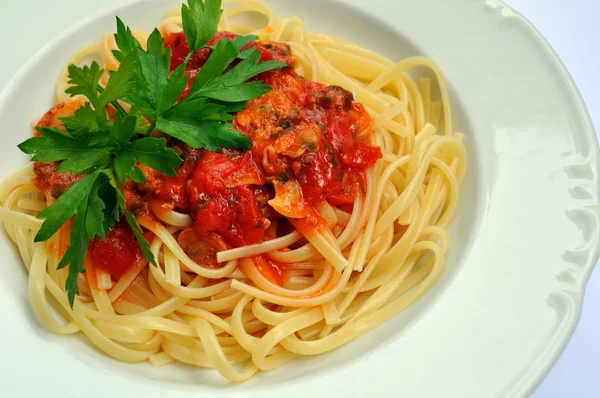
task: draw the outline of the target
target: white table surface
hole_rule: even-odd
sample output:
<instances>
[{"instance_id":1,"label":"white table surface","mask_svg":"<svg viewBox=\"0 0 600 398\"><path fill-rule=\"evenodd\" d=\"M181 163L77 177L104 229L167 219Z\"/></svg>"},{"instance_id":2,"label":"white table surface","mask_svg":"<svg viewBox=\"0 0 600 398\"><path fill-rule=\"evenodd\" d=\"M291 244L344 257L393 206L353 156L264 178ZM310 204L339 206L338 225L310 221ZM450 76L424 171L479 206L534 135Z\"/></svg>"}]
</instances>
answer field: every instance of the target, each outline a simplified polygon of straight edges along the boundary
<instances>
[{"instance_id":1,"label":"white table surface","mask_svg":"<svg viewBox=\"0 0 600 398\"><path fill-rule=\"evenodd\" d=\"M600 132L600 0L506 0L506 2L527 17L543 34L561 57L572 75L583 96L596 127ZM4 18L0 28L3 54L0 64L0 90L4 87L17 70L45 43L77 20L73 18L86 16L104 7L112 7L124 0L105 0L101 2L89 0L35 0L31 1L1 0L0 13ZM593 398L600 397L600 266L592 275L586 293L582 317L573 337L560 359L534 394L534 398L561 397ZM28 30L30 24L42 25L44 29Z\"/></svg>"}]
</instances>

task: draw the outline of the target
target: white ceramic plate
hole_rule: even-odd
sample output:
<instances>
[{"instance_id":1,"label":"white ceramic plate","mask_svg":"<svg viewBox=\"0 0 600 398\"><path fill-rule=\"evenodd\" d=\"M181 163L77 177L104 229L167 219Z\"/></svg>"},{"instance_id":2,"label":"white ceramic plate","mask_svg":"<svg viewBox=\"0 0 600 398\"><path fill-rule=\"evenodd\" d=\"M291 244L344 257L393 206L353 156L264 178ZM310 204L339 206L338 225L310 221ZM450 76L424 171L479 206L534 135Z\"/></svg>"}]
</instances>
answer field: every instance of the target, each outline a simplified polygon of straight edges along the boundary
<instances>
[{"instance_id":1,"label":"white ceramic plate","mask_svg":"<svg viewBox=\"0 0 600 398\"><path fill-rule=\"evenodd\" d=\"M335 34L396 59L424 53L440 64L453 89L458 128L466 132L470 163L458 215L451 229L452 247L447 269L436 287L407 312L335 352L306 360L296 361L279 370L263 374L241 387L226 385L215 373L174 366L155 370L146 365L125 365L104 357L82 339L54 336L40 327L28 304L26 275L11 244L4 237L0 239L3 267L0 282L0 341L4 342L0 363L2 390L26 396L112 397L119 396L171 397L219 395L240 397L255 393L262 398L321 396L327 392L339 396L391 396L466 397L521 396L530 392L547 372L570 337L579 316L585 283L598 257L599 222L598 145L584 105L564 66L536 30L524 19L498 0L437 0L397 1L381 0L309 1L269 1L280 14L297 14L305 19L313 30ZM113 29L115 13L135 27L150 28L178 1L152 0L119 7L77 24L47 46L14 78L0 100L0 140L3 150L0 179L28 160L15 146L31 134L29 123L50 107L57 74L75 51Z\"/></svg>"}]
</instances>

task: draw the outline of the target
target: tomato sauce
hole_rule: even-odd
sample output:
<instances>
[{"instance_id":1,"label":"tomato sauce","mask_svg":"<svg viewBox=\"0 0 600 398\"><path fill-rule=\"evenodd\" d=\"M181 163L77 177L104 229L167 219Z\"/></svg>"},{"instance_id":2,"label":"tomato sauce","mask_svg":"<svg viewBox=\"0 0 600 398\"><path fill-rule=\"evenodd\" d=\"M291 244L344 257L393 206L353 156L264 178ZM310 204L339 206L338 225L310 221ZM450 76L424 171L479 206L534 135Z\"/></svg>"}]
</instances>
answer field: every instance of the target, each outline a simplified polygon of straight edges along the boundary
<instances>
[{"instance_id":1,"label":"tomato sauce","mask_svg":"<svg viewBox=\"0 0 600 398\"><path fill-rule=\"evenodd\" d=\"M304 200L312 206L324 200L336 205L353 203L356 196L364 187L364 171L375 163L382 155L379 148L368 145L358 137L372 128L372 121L362 105L353 101L351 93L339 87L307 81L289 68L284 70L267 72L260 79L274 88L272 92L250 102L245 110L238 113L235 127L250 137L254 145L251 151L258 157L263 156L263 165L267 176L283 181L293 178L300 184Z\"/></svg>"},{"instance_id":2,"label":"tomato sauce","mask_svg":"<svg viewBox=\"0 0 600 398\"><path fill-rule=\"evenodd\" d=\"M280 263L261 255L253 258L253 261L258 271L266 278L270 281L277 284L281 286L285 285L287 278L287 269L285 264Z\"/></svg>"},{"instance_id":3,"label":"tomato sauce","mask_svg":"<svg viewBox=\"0 0 600 398\"><path fill-rule=\"evenodd\" d=\"M170 146L180 154L184 162L176 170L177 176L171 176L163 174L142 164L138 165L142 170L147 181L147 184L129 184L129 188L134 192L139 191L142 195L149 194L163 204L166 208L184 213L189 213L188 182L197 164L203 153L202 150L194 149L182 143L177 143ZM139 195L128 201L128 207L137 208L144 205L138 202L143 199Z\"/></svg>"},{"instance_id":4,"label":"tomato sauce","mask_svg":"<svg viewBox=\"0 0 600 398\"><path fill-rule=\"evenodd\" d=\"M96 238L90 245L91 256L94 267L108 272L116 278L120 278L130 267L134 266L144 259L140 248L131 229L124 223L119 223L107 234L104 240Z\"/></svg>"},{"instance_id":5,"label":"tomato sauce","mask_svg":"<svg viewBox=\"0 0 600 398\"><path fill-rule=\"evenodd\" d=\"M232 245L237 247L249 244L261 243L264 239L264 232L270 222L263 217L257 204L256 195L249 183L259 184L264 182L264 178L249 153L243 156L228 156L223 153L216 153L205 151L202 159L197 165L190 183L189 193L192 212L196 220L194 227L197 233L201 235L207 235L214 232L222 236Z\"/></svg>"},{"instance_id":6,"label":"tomato sauce","mask_svg":"<svg viewBox=\"0 0 600 398\"><path fill-rule=\"evenodd\" d=\"M193 233L206 240L197 256L212 252L205 247L215 236L231 248L262 242L274 236L265 232L272 223L278 223L283 217L305 219L304 226L317 228L320 221L314 206L326 201L335 206L350 207L365 188L365 171L383 156L380 148L369 145L363 138L373 127L372 120L363 106L354 101L352 94L343 88L306 80L290 67L264 73L254 78L272 87L272 91L249 102L244 110L237 113L233 122L235 128L249 137L254 147L248 150L224 149L217 153L190 148L174 139L168 138L169 143L184 159L175 176L167 176L140 164L147 181L146 185L127 181L124 186L128 209L137 213L150 214L148 202L155 201L165 208L189 214L193 220ZM119 224L108 235L104 241L96 240L91 244L92 258L96 266L118 277L141 258L141 252L130 229ZM56 197L81 177L57 172L57 163L35 165L37 187ZM275 60L294 66L296 62L288 46L282 43L250 42L245 47L260 50L262 61ZM181 65L190 49L181 31L165 38L165 45L171 49L171 71ZM285 283L285 266L259 256L255 260L261 273L279 284ZM203 48L191 58L185 72L190 79L182 97L186 96L211 51ZM44 116L41 123L47 126L56 124L56 115L66 113L63 106ZM215 45L220 39L234 39L237 35L220 31L207 45Z\"/></svg>"},{"instance_id":7,"label":"tomato sauce","mask_svg":"<svg viewBox=\"0 0 600 398\"><path fill-rule=\"evenodd\" d=\"M71 172L61 173L58 172L58 168L59 164L55 162L35 162L34 165L33 170L36 176L33 181L35 186L47 197L57 198L71 186L83 178L83 176L70 173Z\"/></svg>"}]
</instances>

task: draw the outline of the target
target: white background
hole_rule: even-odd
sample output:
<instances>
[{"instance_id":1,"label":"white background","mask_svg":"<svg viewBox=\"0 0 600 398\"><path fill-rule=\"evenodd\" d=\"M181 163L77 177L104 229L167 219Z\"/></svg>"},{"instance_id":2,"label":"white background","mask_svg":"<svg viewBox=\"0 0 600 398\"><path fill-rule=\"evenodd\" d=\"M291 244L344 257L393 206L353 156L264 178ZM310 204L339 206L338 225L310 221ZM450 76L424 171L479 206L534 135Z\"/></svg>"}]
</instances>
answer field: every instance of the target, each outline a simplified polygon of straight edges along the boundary
<instances>
[{"instance_id":1,"label":"white background","mask_svg":"<svg viewBox=\"0 0 600 398\"><path fill-rule=\"evenodd\" d=\"M584 98L597 130L600 130L600 0L506 0L506 2L533 22L559 54L571 73ZM90 0L36 0L32 1L2 0L0 4L0 13L3 17L3 22L0 26L0 35L3 39L0 67L0 89L4 88L13 74L49 40L80 18L96 12L99 8L115 6L123 0L105 0L101 2ZM533 396L536 398L573 397L591 398L600 396L600 267L591 277L586 294L583 315L572 339L561 358ZM44 28L29 29L33 24Z\"/></svg>"}]
</instances>

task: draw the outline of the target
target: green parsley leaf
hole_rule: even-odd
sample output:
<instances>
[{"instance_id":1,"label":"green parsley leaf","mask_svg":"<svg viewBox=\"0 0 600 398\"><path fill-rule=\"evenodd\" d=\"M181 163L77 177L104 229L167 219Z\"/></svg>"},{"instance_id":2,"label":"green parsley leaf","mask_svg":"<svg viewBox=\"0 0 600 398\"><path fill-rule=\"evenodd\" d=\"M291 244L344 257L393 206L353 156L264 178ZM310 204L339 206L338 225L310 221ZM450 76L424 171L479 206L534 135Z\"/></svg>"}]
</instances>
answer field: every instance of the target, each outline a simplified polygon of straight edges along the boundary
<instances>
[{"instance_id":1,"label":"green parsley leaf","mask_svg":"<svg viewBox=\"0 0 600 398\"><path fill-rule=\"evenodd\" d=\"M150 124L143 116L141 112L136 106L132 106L129 111L128 115L136 117L136 125L135 132L139 134L146 133Z\"/></svg>"},{"instance_id":2,"label":"green parsley leaf","mask_svg":"<svg viewBox=\"0 0 600 398\"><path fill-rule=\"evenodd\" d=\"M68 133L56 129L44 127L38 127L37 130L43 135L40 137L34 137L27 140L18 146L23 152L33 155L33 160L42 162L65 161L59 166L58 171L63 172L70 171L74 173L81 173L85 174L98 168L106 167L110 159L110 155L109 148L102 146L96 146L90 145L88 141L79 140L67 135Z\"/></svg>"},{"instance_id":3,"label":"green parsley leaf","mask_svg":"<svg viewBox=\"0 0 600 398\"><path fill-rule=\"evenodd\" d=\"M134 37L130 28L125 26L125 25L119 17L116 18L117 24L117 33L113 36L115 37L115 41L119 50L113 50L113 54L120 63L124 62L126 58L130 55L135 55L136 50L142 47L138 40Z\"/></svg>"},{"instance_id":4,"label":"green parsley leaf","mask_svg":"<svg viewBox=\"0 0 600 398\"><path fill-rule=\"evenodd\" d=\"M247 101L269 92L271 87L260 82L246 82L251 78L265 71L286 67L284 63L270 61L259 64L261 54L253 49L247 53L247 57L228 72L224 73L234 60L239 57L241 49L257 37L249 35L230 40L220 40L201 69L188 97L177 103L187 83L185 72L187 62L196 50L203 48L208 41L214 37L222 11L220 0L191 0L188 6L182 5L182 20L185 35L191 50L183 64L170 73L170 49L164 46L164 40L156 29L149 37L145 51L132 36L131 30L118 19L116 40L120 50L119 57L124 59L132 54L136 55L137 63L133 66L135 87L129 95L130 101L151 123L147 130L147 136L155 126L164 133L180 139L196 148L218 150L223 146L250 147L249 140L242 134L232 129L228 122L233 120L230 109L241 110ZM133 156L118 158L120 177L128 170L135 172L132 164ZM224 133L222 138L216 137L216 133ZM209 137L198 137L199 134L209 134ZM211 122L221 122L222 126L217 128L217 124Z\"/></svg>"},{"instance_id":5,"label":"green parsley leaf","mask_svg":"<svg viewBox=\"0 0 600 398\"><path fill-rule=\"evenodd\" d=\"M215 47L215 48L200 71L195 81L191 91L191 95L210 85L214 80L221 76L228 66L236 59L238 52L232 42L228 40L220 40Z\"/></svg>"},{"instance_id":6,"label":"green parsley leaf","mask_svg":"<svg viewBox=\"0 0 600 398\"><path fill-rule=\"evenodd\" d=\"M173 149L167 147L165 138L160 138L146 137L134 141L128 144L124 150L131 154L140 162L164 174L174 176L178 175L175 169L181 164L182 160Z\"/></svg>"},{"instance_id":7,"label":"green parsley leaf","mask_svg":"<svg viewBox=\"0 0 600 398\"><path fill-rule=\"evenodd\" d=\"M217 120L226 121L233 120L233 118L226 110L225 106L217 103L210 102L205 98L195 98L197 99L185 100L176 105L165 114L165 119L188 118L200 121L203 120Z\"/></svg>"},{"instance_id":8,"label":"green parsley leaf","mask_svg":"<svg viewBox=\"0 0 600 398\"><path fill-rule=\"evenodd\" d=\"M239 112L245 109L247 101L233 102L224 102L216 101L215 103L222 105L224 107L223 112L230 114Z\"/></svg>"},{"instance_id":9,"label":"green parsley leaf","mask_svg":"<svg viewBox=\"0 0 600 398\"><path fill-rule=\"evenodd\" d=\"M218 87L211 89L202 90L202 95L208 98L214 99L227 102L236 102L247 101L258 97L271 91L271 87L259 81L254 81L252 82L244 83L231 87Z\"/></svg>"},{"instance_id":10,"label":"green parsley leaf","mask_svg":"<svg viewBox=\"0 0 600 398\"><path fill-rule=\"evenodd\" d=\"M64 224L74 215L80 212L80 206L87 203L93 187L99 177L102 173L96 172L87 176L72 186L67 190L49 207L40 212L38 218L44 220L41 228L36 235L35 240L37 242L45 241L52 237L60 228Z\"/></svg>"},{"instance_id":11,"label":"green parsley leaf","mask_svg":"<svg viewBox=\"0 0 600 398\"><path fill-rule=\"evenodd\" d=\"M257 51L256 48L249 48L239 53L238 56L239 59L247 59L249 56Z\"/></svg>"},{"instance_id":12,"label":"green parsley leaf","mask_svg":"<svg viewBox=\"0 0 600 398\"><path fill-rule=\"evenodd\" d=\"M218 83L223 86L233 86L241 84L258 75L267 71L284 68L290 66L285 63L273 60L260 63L259 62L261 58L261 52L255 51L229 71L220 77Z\"/></svg>"},{"instance_id":13,"label":"green parsley leaf","mask_svg":"<svg viewBox=\"0 0 600 398\"><path fill-rule=\"evenodd\" d=\"M94 132L110 130L110 122L100 113L93 109L89 103L86 103L76 111L73 116L60 118L68 131L72 132L84 130L90 132Z\"/></svg>"},{"instance_id":14,"label":"green parsley leaf","mask_svg":"<svg viewBox=\"0 0 600 398\"><path fill-rule=\"evenodd\" d=\"M114 224L113 213L117 204L116 192L115 188L111 185L105 173L100 173L96 182L92 187L89 198L89 206L86 215L86 232L89 239L93 239L97 237L103 239L108 233L110 229Z\"/></svg>"},{"instance_id":15,"label":"green parsley leaf","mask_svg":"<svg viewBox=\"0 0 600 398\"><path fill-rule=\"evenodd\" d=\"M70 305L73 306L75 296L79 294L78 283L78 277L79 273L85 272L84 262L88 249L88 240L97 237L104 238L115 221L110 216L110 208L104 202L99 193L112 189L105 174L101 172L96 172L79 181L68 190L51 206L40 213L40 218L45 219L41 229L36 236L35 241L45 240L54 235L65 222L74 215L73 223L70 238L71 244L59 264L58 270L70 265L66 286ZM49 225L44 232L42 231Z\"/></svg>"},{"instance_id":16,"label":"green parsley leaf","mask_svg":"<svg viewBox=\"0 0 600 398\"><path fill-rule=\"evenodd\" d=\"M121 145L127 145L134 136L137 122L137 118L133 116L128 116L123 119L116 117L112 130L112 135L116 142Z\"/></svg>"},{"instance_id":17,"label":"green parsley leaf","mask_svg":"<svg viewBox=\"0 0 600 398\"><path fill-rule=\"evenodd\" d=\"M68 84L72 85L65 92L72 96L79 95L84 95L89 99L96 109L100 109L97 105L98 95L97 89L98 83L103 73L103 71L95 61L89 67L87 66L79 67L73 63L68 66L68 75L69 79Z\"/></svg>"},{"instance_id":18,"label":"green parsley leaf","mask_svg":"<svg viewBox=\"0 0 600 398\"><path fill-rule=\"evenodd\" d=\"M112 214L115 221L119 221L123 213L127 210L126 205L126 201L121 185L118 181L113 170L105 170L104 172L108 179L110 184L116 193L115 200L115 206Z\"/></svg>"},{"instance_id":19,"label":"green parsley leaf","mask_svg":"<svg viewBox=\"0 0 600 398\"><path fill-rule=\"evenodd\" d=\"M127 151L123 151L117 155L114 160L114 168L120 180L125 181L128 176L135 182L139 184L146 184L147 181L142 171L136 163L134 158Z\"/></svg>"},{"instance_id":20,"label":"green parsley leaf","mask_svg":"<svg viewBox=\"0 0 600 398\"><path fill-rule=\"evenodd\" d=\"M242 51L243 47L244 47L251 42L259 39L259 37L255 35L243 35L231 40L227 39L223 39L219 41L231 41L235 47L238 53L237 56L238 59L245 59L251 54L258 50L252 47ZM206 47L214 50L216 46L208 46Z\"/></svg>"},{"instance_id":21,"label":"green parsley leaf","mask_svg":"<svg viewBox=\"0 0 600 398\"><path fill-rule=\"evenodd\" d=\"M125 214L127 221L133 232L144 256L153 266L158 266L156 262L155 258L150 248L150 245L143 235L141 228L135 217L131 212L125 211Z\"/></svg>"},{"instance_id":22,"label":"green parsley leaf","mask_svg":"<svg viewBox=\"0 0 600 398\"><path fill-rule=\"evenodd\" d=\"M30 138L17 146L24 153L33 155L32 161L49 162L58 161L66 159L74 152L88 150L87 144L76 140L71 137L65 132L54 128L42 127L35 128L43 136Z\"/></svg>"},{"instance_id":23,"label":"green parsley leaf","mask_svg":"<svg viewBox=\"0 0 600 398\"><path fill-rule=\"evenodd\" d=\"M157 119L165 112L172 107L181 95L187 83L187 78L184 74L184 69L183 65L170 74L170 49L164 46L164 40L161 36L159 31L155 29L148 39L147 46L147 52L140 48L137 49L137 55L139 63L140 72L136 78L136 90L130 93L130 97L135 105L139 108L143 115L153 120Z\"/></svg>"},{"instance_id":24,"label":"green parsley leaf","mask_svg":"<svg viewBox=\"0 0 600 398\"><path fill-rule=\"evenodd\" d=\"M181 10L184 33L192 54L205 46L207 42L211 40L217 32L219 20L223 12L221 8L221 0L207 0L204 2L201 0L189 0L187 5L183 4Z\"/></svg>"},{"instance_id":25,"label":"green parsley leaf","mask_svg":"<svg viewBox=\"0 0 600 398\"><path fill-rule=\"evenodd\" d=\"M84 222L84 216L78 214L73 221L70 237L71 244L66 251L57 268L62 269L70 265L65 288L67 292L69 303L72 309L74 303L75 296L79 295L78 277L80 273L85 273L84 261L88 250L88 241L86 235L86 226Z\"/></svg>"},{"instance_id":26,"label":"green parsley leaf","mask_svg":"<svg viewBox=\"0 0 600 398\"><path fill-rule=\"evenodd\" d=\"M117 175L121 181L125 181L129 176L134 182L144 184L147 182L143 173L137 165L133 156L125 150L123 148L127 147L130 143L131 138L134 136L136 127L136 118L132 116L128 116L124 119L116 118L112 131L112 136L118 144L120 148L116 153L113 166Z\"/></svg>"},{"instance_id":27,"label":"green parsley leaf","mask_svg":"<svg viewBox=\"0 0 600 398\"><path fill-rule=\"evenodd\" d=\"M231 124L214 121L199 121L191 119L181 118L174 118L170 120L160 119L157 123L157 128L162 131L180 140L194 148L205 148L211 151L219 151L221 147L232 148L252 148L252 143L248 137L233 128Z\"/></svg>"},{"instance_id":28,"label":"green parsley leaf","mask_svg":"<svg viewBox=\"0 0 600 398\"><path fill-rule=\"evenodd\" d=\"M231 63L229 50L235 48L231 41L227 41L220 46L221 41L210 56L205 65L201 70L195 83L191 90L189 98L205 97L227 102L240 102L249 100L265 94L271 90L269 86L261 82L247 82L247 80L259 74L270 70L283 68L289 65L276 61L270 61L259 63L261 56L260 52L254 52L226 73L221 74L227 67L222 68L217 62L222 59ZM205 77L202 77L205 67L211 63L211 67L208 72L205 72ZM212 68L212 64L217 65ZM215 61L211 61L214 57Z\"/></svg>"},{"instance_id":29,"label":"green parsley leaf","mask_svg":"<svg viewBox=\"0 0 600 398\"><path fill-rule=\"evenodd\" d=\"M115 158L114 164L115 170L120 180L124 182L128 175L135 183L147 183L143 173L136 163L136 160L164 174L175 176L177 175L175 168L181 164L182 160L173 149L167 147L165 138L154 138L150 137L142 138L129 142L135 133L136 125L136 118L132 116L127 116L124 120L116 119L112 135L119 145L120 149Z\"/></svg>"},{"instance_id":30,"label":"green parsley leaf","mask_svg":"<svg viewBox=\"0 0 600 398\"><path fill-rule=\"evenodd\" d=\"M110 163L110 154L108 151L101 149L90 149L90 151L77 153L76 155L70 157L61 163L58 168L58 172L64 173L65 172L70 172L74 174L88 174L98 169L105 169Z\"/></svg>"},{"instance_id":31,"label":"green parsley leaf","mask_svg":"<svg viewBox=\"0 0 600 398\"><path fill-rule=\"evenodd\" d=\"M121 63L118 70L112 73L106 86L100 95L97 104L95 105L96 109L101 110L106 107L110 103L119 100L127 96L135 83L133 79L135 70L134 69L134 59L133 55L130 55Z\"/></svg>"},{"instance_id":32,"label":"green parsley leaf","mask_svg":"<svg viewBox=\"0 0 600 398\"><path fill-rule=\"evenodd\" d=\"M253 41L259 40L259 36L253 35L241 35L243 36L239 36L232 41L235 47L238 52L242 51L243 47L244 47L249 43Z\"/></svg>"}]
</instances>

